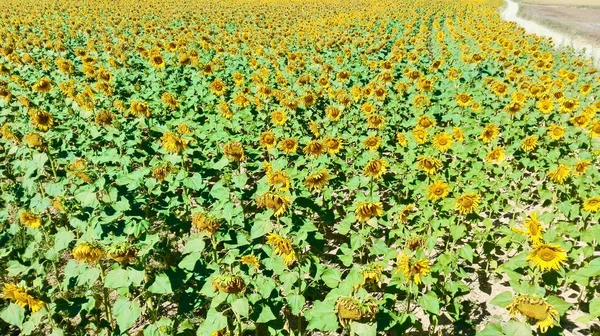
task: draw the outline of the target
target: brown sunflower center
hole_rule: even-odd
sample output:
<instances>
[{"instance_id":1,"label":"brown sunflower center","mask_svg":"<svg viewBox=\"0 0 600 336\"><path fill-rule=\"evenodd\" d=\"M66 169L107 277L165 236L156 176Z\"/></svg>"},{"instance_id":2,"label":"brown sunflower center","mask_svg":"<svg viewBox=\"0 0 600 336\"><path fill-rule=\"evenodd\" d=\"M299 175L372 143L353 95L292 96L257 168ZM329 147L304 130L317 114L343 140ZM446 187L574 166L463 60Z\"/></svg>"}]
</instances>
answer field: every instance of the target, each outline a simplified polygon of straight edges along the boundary
<instances>
[{"instance_id":1,"label":"brown sunflower center","mask_svg":"<svg viewBox=\"0 0 600 336\"><path fill-rule=\"evenodd\" d=\"M538 254L541 259L547 262L551 261L555 259L556 255L555 251L547 247L545 247L541 249Z\"/></svg>"}]
</instances>

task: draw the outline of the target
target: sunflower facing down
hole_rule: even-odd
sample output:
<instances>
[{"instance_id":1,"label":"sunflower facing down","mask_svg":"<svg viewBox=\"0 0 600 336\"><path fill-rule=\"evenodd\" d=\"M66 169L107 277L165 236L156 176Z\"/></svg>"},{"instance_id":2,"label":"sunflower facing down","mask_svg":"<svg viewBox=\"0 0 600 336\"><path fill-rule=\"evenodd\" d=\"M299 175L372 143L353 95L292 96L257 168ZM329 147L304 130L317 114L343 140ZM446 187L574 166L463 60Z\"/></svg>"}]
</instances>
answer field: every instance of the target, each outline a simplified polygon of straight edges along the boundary
<instances>
[{"instance_id":1,"label":"sunflower facing down","mask_svg":"<svg viewBox=\"0 0 600 336\"><path fill-rule=\"evenodd\" d=\"M479 194L473 192L471 193L466 193L457 197L455 201L455 208L460 214L465 215L475 212L479 206L480 202L480 198Z\"/></svg>"},{"instance_id":2,"label":"sunflower facing down","mask_svg":"<svg viewBox=\"0 0 600 336\"><path fill-rule=\"evenodd\" d=\"M560 316L557 310L543 299L525 295L517 295L509 305L505 307L509 312L510 315L515 315L519 313L523 315L531 321L536 323L541 333L545 333L549 328L554 326Z\"/></svg>"},{"instance_id":3,"label":"sunflower facing down","mask_svg":"<svg viewBox=\"0 0 600 336\"><path fill-rule=\"evenodd\" d=\"M558 245L552 244L539 243L534 245L534 249L526 258L532 263L534 267L539 267L542 271L557 270L562 269L562 265L567 259L566 250Z\"/></svg>"},{"instance_id":4,"label":"sunflower facing down","mask_svg":"<svg viewBox=\"0 0 600 336\"><path fill-rule=\"evenodd\" d=\"M212 235L219 230L220 224L219 220L215 217L209 214L202 212L197 213L193 214L191 219L192 223L192 228L197 232L203 232L209 235Z\"/></svg>"},{"instance_id":5,"label":"sunflower facing down","mask_svg":"<svg viewBox=\"0 0 600 336\"><path fill-rule=\"evenodd\" d=\"M224 145L223 146L223 151L225 155L229 160L237 162L240 162L245 160L245 155L243 147L241 143L236 141L232 141L234 142L229 142Z\"/></svg>"},{"instance_id":6,"label":"sunflower facing down","mask_svg":"<svg viewBox=\"0 0 600 336\"><path fill-rule=\"evenodd\" d=\"M26 289L23 287L15 284L9 283L5 283L3 287L2 294L2 298L14 301L15 303L24 308L27 306L31 307L32 312L37 312L44 307L44 302L38 299L27 293Z\"/></svg>"},{"instance_id":7,"label":"sunflower facing down","mask_svg":"<svg viewBox=\"0 0 600 336\"><path fill-rule=\"evenodd\" d=\"M258 268L260 266L260 262L258 258L253 254L248 254L250 255L245 255L240 257L240 262L244 265L246 265Z\"/></svg>"},{"instance_id":8,"label":"sunflower facing down","mask_svg":"<svg viewBox=\"0 0 600 336\"><path fill-rule=\"evenodd\" d=\"M486 157L486 161L495 164L501 163L504 160L505 156L505 152L503 148L501 147L496 147L491 151L487 153Z\"/></svg>"},{"instance_id":9,"label":"sunflower facing down","mask_svg":"<svg viewBox=\"0 0 600 336\"><path fill-rule=\"evenodd\" d=\"M46 111L36 110L30 110L29 115L31 119L31 124L39 130L45 132L52 128L54 125L54 118L51 113Z\"/></svg>"},{"instance_id":10,"label":"sunflower facing down","mask_svg":"<svg viewBox=\"0 0 600 336\"><path fill-rule=\"evenodd\" d=\"M161 138L163 148L169 153L175 154L180 153L186 148L187 142L181 138L175 135L173 132L168 131L164 132Z\"/></svg>"},{"instance_id":11,"label":"sunflower facing down","mask_svg":"<svg viewBox=\"0 0 600 336\"><path fill-rule=\"evenodd\" d=\"M410 256L404 254L398 257L396 273L401 272L404 276L406 278L406 282L413 282L418 285L421 283L421 277L427 275L430 271L429 261L426 259L415 259Z\"/></svg>"},{"instance_id":12,"label":"sunflower facing down","mask_svg":"<svg viewBox=\"0 0 600 336\"><path fill-rule=\"evenodd\" d=\"M363 287L366 285L377 285L381 278L383 270L383 266L378 263L371 263L362 268L360 272L363 278L362 283L358 287Z\"/></svg>"},{"instance_id":13,"label":"sunflower facing down","mask_svg":"<svg viewBox=\"0 0 600 336\"><path fill-rule=\"evenodd\" d=\"M384 213L381 202L370 202L361 202L357 203L355 213L357 220L362 223L367 221L374 217L382 217Z\"/></svg>"},{"instance_id":14,"label":"sunflower facing down","mask_svg":"<svg viewBox=\"0 0 600 336\"><path fill-rule=\"evenodd\" d=\"M328 154L331 155L335 155L340 152L343 147L343 142L340 137L328 137L323 140Z\"/></svg>"},{"instance_id":15,"label":"sunflower facing down","mask_svg":"<svg viewBox=\"0 0 600 336\"><path fill-rule=\"evenodd\" d=\"M31 228L37 228L41 226L42 222L42 220L40 216L32 213L28 211L23 211L20 215L20 220L22 224Z\"/></svg>"},{"instance_id":16,"label":"sunflower facing down","mask_svg":"<svg viewBox=\"0 0 600 336\"><path fill-rule=\"evenodd\" d=\"M257 204L259 208L267 208L273 210L276 217L280 216L286 212L291 203L289 196L280 195L272 192L266 192L260 196L257 200Z\"/></svg>"},{"instance_id":17,"label":"sunflower facing down","mask_svg":"<svg viewBox=\"0 0 600 336\"><path fill-rule=\"evenodd\" d=\"M376 158L377 159L373 159L367 163L363 169L364 174L369 177L376 179L380 178L386 173L387 167L387 163L385 160Z\"/></svg>"},{"instance_id":18,"label":"sunflower facing down","mask_svg":"<svg viewBox=\"0 0 600 336\"><path fill-rule=\"evenodd\" d=\"M88 263L92 264L97 263L105 256L105 252L100 246L96 244L92 244L84 242L77 245L72 251L72 255L74 259L80 262Z\"/></svg>"},{"instance_id":19,"label":"sunflower facing down","mask_svg":"<svg viewBox=\"0 0 600 336\"><path fill-rule=\"evenodd\" d=\"M557 168L548 172L549 179L556 183L562 184L566 181L569 176L570 172L571 169L567 166L563 164L560 164Z\"/></svg>"},{"instance_id":20,"label":"sunflower facing down","mask_svg":"<svg viewBox=\"0 0 600 336\"><path fill-rule=\"evenodd\" d=\"M244 280L239 276L234 275L230 274L222 274L216 276L212 281L212 285L213 291L217 291L229 294L237 294L243 291L246 286Z\"/></svg>"},{"instance_id":21,"label":"sunflower facing down","mask_svg":"<svg viewBox=\"0 0 600 336\"><path fill-rule=\"evenodd\" d=\"M296 253L293 247L291 240L280 235L273 233L268 233L266 244L272 247L275 254L283 258L284 263L289 267L297 258Z\"/></svg>"},{"instance_id":22,"label":"sunflower facing down","mask_svg":"<svg viewBox=\"0 0 600 336\"><path fill-rule=\"evenodd\" d=\"M346 327L353 321L372 321L379 310L377 304L373 298L369 298L361 300L351 297L340 297L336 302L335 311L342 327Z\"/></svg>"},{"instance_id":23,"label":"sunflower facing down","mask_svg":"<svg viewBox=\"0 0 600 336\"><path fill-rule=\"evenodd\" d=\"M312 191L321 189L327 185L331 177L326 168L320 170L311 174L305 179L304 183L307 188Z\"/></svg>"},{"instance_id":24,"label":"sunflower facing down","mask_svg":"<svg viewBox=\"0 0 600 336\"><path fill-rule=\"evenodd\" d=\"M275 190L285 191L289 189L291 185L291 179L285 171L281 170L275 171L272 170L267 172L267 181L270 186Z\"/></svg>"},{"instance_id":25,"label":"sunflower facing down","mask_svg":"<svg viewBox=\"0 0 600 336\"><path fill-rule=\"evenodd\" d=\"M417 159L417 168L418 168L431 175L436 173L436 171L442 167L442 163L439 159L431 157L425 156L419 156Z\"/></svg>"}]
</instances>

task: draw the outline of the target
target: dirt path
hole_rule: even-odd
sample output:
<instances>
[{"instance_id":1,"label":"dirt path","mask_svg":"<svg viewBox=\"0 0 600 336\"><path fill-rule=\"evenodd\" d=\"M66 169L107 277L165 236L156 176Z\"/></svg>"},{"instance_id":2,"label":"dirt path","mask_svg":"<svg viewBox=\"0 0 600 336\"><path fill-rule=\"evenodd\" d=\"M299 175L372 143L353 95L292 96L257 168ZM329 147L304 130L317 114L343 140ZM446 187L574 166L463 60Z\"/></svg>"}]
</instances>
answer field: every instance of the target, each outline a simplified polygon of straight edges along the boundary
<instances>
[{"instance_id":1,"label":"dirt path","mask_svg":"<svg viewBox=\"0 0 600 336\"><path fill-rule=\"evenodd\" d=\"M597 66L600 66L600 48L595 47L587 41L575 36L573 36L550 29L534 22L522 18L517 15L519 8L519 4L511 0L506 0L504 9L501 15L503 20L515 22L529 33L551 38L554 42L557 48L569 46L576 50L582 52L587 58L592 58Z\"/></svg>"}]
</instances>

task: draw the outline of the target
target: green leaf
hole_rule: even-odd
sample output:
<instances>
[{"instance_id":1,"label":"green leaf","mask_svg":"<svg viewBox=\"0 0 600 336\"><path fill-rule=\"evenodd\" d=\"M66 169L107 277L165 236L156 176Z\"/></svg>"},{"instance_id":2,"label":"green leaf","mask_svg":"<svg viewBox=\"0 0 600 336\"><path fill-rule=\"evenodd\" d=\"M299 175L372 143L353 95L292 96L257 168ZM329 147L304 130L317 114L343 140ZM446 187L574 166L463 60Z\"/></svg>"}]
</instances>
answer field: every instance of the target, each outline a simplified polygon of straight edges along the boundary
<instances>
[{"instance_id":1,"label":"green leaf","mask_svg":"<svg viewBox=\"0 0 600 336\"><path fill-rule=\"evenodd\" d=\"M589 312L592 316L596 316L596 317L600 316L600 299L598 298L593 298L589 303Z\"/></svg>"},{"instance_id":2,"label":"green leaf","mask_svg":"<svg viewBox=\"0 0 600 336\"><path fill-rule=\"evenodd\" d=\"M304 296L297 294L293 294L287 298L288 303L291 309L291 313L294 315L298 315L302 310L304 306L305 302L305 300Z\"/></svg>"},{"instance_id":3,"label":"green leaf","mask_svg":"<svg viewBox=\"0 0 600 336\"><path fill-rule=\"evenodd\" d=\"M227 318L222 314L214 309L210 309L207 314L206 318L200 326L197 331L197 335L202 336L209 336L212 332L218 331L227 327Z\"/></svg>"},{"instance_id":4,"label":"green leaf","mask_svg":"<svg viewBox=\"0 0 600 336\"><path fill-rule=\"evenodd\" d=\"M376 324L372 323L367 324L365 323L361 323L353 321L350 326L352 331L357 335L360 336L376 336L377 334L377 328Z\"/></svg>"},{"instance_id":5,"label":"green leaf","mask_svg":"<svg viewBox=\"0 0 600 336\"><path fill-rule=\"evenodd\" d=\"M322 279L324 282L328 287L333 288L337 287L341 279L342 274L339 270L332 268L328 268L323 272Z\"/></svg>"},{"instance_id":6,"label":"green leaf","mask_svg":"<svg viewBox=\"0 0 600 336\"><path fill-rule=\"evenodd\" d=\"M513 298L512 293L508 291L502 292L504 293L499 294L493 298L490 302L490 303L499 307L505 308L507 306L512 302Z\"/></svg>"},{"instance_id":7,"label":"green leaf","mask_svg":"<svg viewBox=\"0 0 600 336\"><path fill-rule=\"evenodd\" d=\"M263 219L265 220L256 219L251 229L251 239L255 239L261 237L270 232L273 230L273 223L268 219Z\"/></svg>"},{"instance_id":8,"label":"green leaf","mask_svg":"<svg viewBox=\"0 0 600 336\"><path fill-rule=\"evenodd\" d=\"M59 252L67 248L72 241L74 240L75 236L71 231L68 231L61 227L55 235L55 239L54 250L58 252Z\"/></svg>"},{"instance_id":9,"label":"green leaf","mask_svg":"<svg viewBox=\"0 0 600 336\"><path fill-rule=\"evenodd\" d=\"M121 269L115 269L110 271L109 271L105 278L104 287L116 289L114 288L129 287L128 271Z\"/></svg>"},{"instance_id":10,"label":"green leaf","mask_svg":"<svg viewBox=\"0 0 600 336\"><path fill-rule=\"evenodd\" d=\"M509 335L527 336L531 336L533 335L532 330L530 325L521 322L516 320L510 320L504 328L504 334Z\"/></svg>"},{"instance_id":11,"label":"green leaf","mask_svg":"<svg viewBox=\"0 0 600 336\"><path fill-rule=\"evenodd\" d=\"M429 291L429 292L422 296L419 300L419 302L422 308L431 313L438 315L440 311L439 302L437 296L433 291Z\"/></svg>"},{"instance_id":12,"label":"green leaf","mask_svg":"<svg viewBox=\"0 0 600 336\"><path fill-rule=\"evenodd\" d=\"M204 237L199 235L192 235L185 246L183 253L184 254L188 254L194 252L201 252L204 250L205 246Z\"/></svg>"},{"instance_id":13,"label":"green leaf","mask_svg":"<svg viewBox=\"0 0 600 336\"><path fill-rule=\"evenodd\" d=\"M137 320L141 314L141 310L137 302L132 302L125 298L119 297L115 302L113 308L113 314L115 315L117 323L121 332L123 333L134 325Z\"/></svg>"},{"instance_id":14,"label":"green leaf","mask_svg":"<svg viewBox=\"0 0 600 336\"><path fill-rule=\"evenodd\" d=\"M199 191L199 190L203 189L204 185L201 175L195 172L192 176L187 178L183 180L183 185L195 191Z\"/></svg>"},{"instance_id":15,"label":"green leaf","mask_svg":"<svg viewBox=\"0 0 600 336\"><path fill-rule=\"evenodd\" d=\"M0 318L6 322L12 325L18 326L20 328L22 327L25 313L25 309L17 304L11 302L8 307L1 312L0 313Z\"/></svg>"},{"instance_id":16,"label":"green leaf","mask_svg":"<svg viewBox=\"0 0 600 336\"><path fill-rule=\"evenodd\" d=\"M193 252L182 259L182 260L178 265L179 268L189 271L193 271L197 262L201 257L201 253L199 252Z\"/></svg>"},{"instance_id":17,"label":"green leaf","mask_svg":"<svg viewBox=\"0 0 600 336\"><path fill-rule=\"evenodd\" d=\"M572 306L561 298L556 296L551 296L547 298L547 302L553 306L559 313L561 315L562 315Z\"/></svg>"},{"instance_id":18,"label":"green leaf","mask_svg":"<svg viewBox=\"0 0 600 336\"><path fill-rule=\"evenodd\" d=\"M235 312L239 315L244 317L248 317L249 313L249 306L248 299L246 298L239 298L235 300L234 300L231 305L233 311Z\"/></svg>"},{"instance_id":19,"label":"green leaf","mask_svg":"<svg viewBox=\"0 0 600 336\"><path fill-rule=\"evenodd\" d=\"M256 321L258 323L265 323L273 320L277 320L271 309L268 305L261 305L261 311Z\"/></svg>"},{"instance_id":20,"label":"green leaf","mask_svg":"<svg viewBox=\"0 0 600 336\"><path fill-rule=\"evenodd\" d=\"M148 289L149 292L157 294L169 294L173 293L170 280L168 276L164 273L159 273L156 277L153 283L152 284Z\"/></svg>"},{"instance_id":21,"label":"green leaf","mask_svg":"<svg viewBox=\"0 0 600 336\"><path fill-rule=\"evenodd\" d=\"M309 323L306 330L334 331L339 327L337 317L334 311L334 302L328 302L316 301L314 304L312 309L306 311L305 316Z\"/></svg>"},{"instance_id":22,"label":"green leaf","mask_svg":"<svg viewBox=\"0 0 600 336\"><path fill-rule=\"evenodd\" d=\"M504 336L503 330L501 325L496 323L491 323L493 324L488 324L484 329L478 332L477 332L476 336Z\"/></svg>"}]
</instances>

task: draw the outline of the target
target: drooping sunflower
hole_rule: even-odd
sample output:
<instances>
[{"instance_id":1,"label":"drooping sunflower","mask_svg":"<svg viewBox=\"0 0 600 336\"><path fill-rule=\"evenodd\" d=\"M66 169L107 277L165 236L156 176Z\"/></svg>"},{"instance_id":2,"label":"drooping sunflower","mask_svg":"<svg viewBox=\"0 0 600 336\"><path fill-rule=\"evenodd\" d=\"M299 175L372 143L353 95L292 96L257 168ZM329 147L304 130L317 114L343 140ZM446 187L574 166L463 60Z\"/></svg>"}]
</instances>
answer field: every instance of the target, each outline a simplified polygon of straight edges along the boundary
<instances>
[{"instance_id":1,"label":"drooping sunflower","mask_svg":"<svg viewBox=\"0 0 600 336\"><path fill-rule=\"evenodd\" d=\"M223 151L225 155L229 160L237 162L240 162L245 160L245 155L243 147L241 143L236 141L232 141L227 143L223 145Z\"/></svg>"},{"instance_id":2,"label":"drooping sunflower","mask_svg":"<svg viewBox=\"0 0 600 336\"><path fill-rule=\"evenodd\" d=\"M370 161L364 166L363 171L366 176L376 179L380 178L386 173L388 162L382 159L376 158Z\"/></svg>"},{"instance_id":3,"label":"drooping sunflower","mask_svg":"<svg viewBox=\"0 0 600 336\"><path fill-rule=\"evenodd\" d=\"M269 185L273 188L277 190L284 191L289 189L291 184L291 179L285 171L281 170L274 171L270 170L272 171L267 172L267 180Z\"/></svg>"},{"instance_id":4,"label":"drooping sunflower","mask_svg":"<svg viewBox=\"0 0 600 336\"><path fill-rule=\"evenodd\" d=\"M418 236L407 240L405 245L407 249L411 251L415 251L425 246L425 240L422 236Z\"/></svg>"},{"instance_id":5,"label":"drooping sunflower","mask_svg":"<svg viewBox=\"0 0 600 336\"><path fill-rule=\"evenodd\" d=\"M535 149L537 146L538 137L536 136L530 136L526 138L521 142L521 149L527 152L529 152Z\"/></svg>"},{"instance_id":6,"label":"drooping sunflower","mask_svg":"<svg viewBox=\"0 0 600 336\"><path fill-rule=\"evenodd\" d=\"M52 90L53 88L52 83L50 79L46 77L42 78L36 83L32 86L32 90L39 93L46 93Z\"/></svg>"},{"instance_id":7,"label":"drooping sunflower","mask_svg":"<svg viewBox=\"0 0 600 336\"><path fill-rule=\"evenodd\" d=\"M586 172L591 164L591 161L589 160L579 160L574 166L573 176L580 176L586 173Z\"/></svg>"},{"instance_id":8,"label":"drooping sunflower","mask_svg":"<svg viewBox=\"0 0 600 336\"><path fill-rule=\"evenodd\" d=\"M305 186L311 191L323 189L322 188L327 185L331 177L326 168L321 169L307 176L304 182Z\"/></svg>"},{"instance_id":9,"label":"drooping sunflower","mask_svg":"<svg viewBox=\"0 0 600 336\"><path fill-rule=\"evenodd\" d=\"M86 242L82 242L75 247L72 251L72 255L74 259L80 262L89 263L94 264L92 263L97 263L105 256L105 252L99 245L91 243Z\"/></svg>"},{"instance_id":10,"label":"drooping sunflower","mask_svg":"<svg viewBox=\"0 0 600 336\"><path fill-rule=\"evenodd\" d=\"M161 96L161 100L165 105L171 109L176 109L178 106L178 102L174 95L169 92L164 92Z\"/></svg>"},{"instance_id":11,"label":"drooping sunflower","mask_svg":"<svg viewBox=\"0 0 600 336\"><path fill-rule=\"evenodd\" d=\"M495 147L492 151L488 152L486 156L486 161L497 164L503 161L505 157L505 152L503 148L501 147Z\"/></svg>"},{"instance_id":12,"label":"drooping sunflower","mask_svg":"<svg viewBox=\"0 0 600 336\"><path fill-rule=\"evenodd\" d=\"M369 128L374 129L380 129L384 127L386 119L382 116L378 114L372 114L367 117L367 123Z\"/></svg>"},{"instance_id":13,"label":"drooping sunflower","mask_svg":"<svg viewBox=\"0 0 600 336\"><path fill-rule=\"evenodd\" d=\"M442 166L442 162L438 159L433 157L425 156L420 155L417 159L417 168L418 168L431 175L436 173Z\"/></svg>"},{"instance_id":14,"label":"drooping sunflower","mask_svg":"<svg viewBox=\"0 0 600 336\"><path fill-rule=\"evenodd\" d=\"M545 333L549 328L554 326L560 316L557 310L543 299L527 295L517 295L513 300L506 308L508 310L510 315L515 315L519 313L523 315L531 321L536 323L541 333Z\"/></svg>"},{"instance_id":15,"label":"drooping sunflower","mask_svg":"<svg viewBox=\"0 0 600 336\"><path fill-rule=\"evenodd\" d=\"M229 294L237 294L243 291L246 286L244 280L239 276L231 274L219 274L213 278L211 283L212 285L213 291L218 291Z\"/></svg>"},{"instance_id":16,"label":"drooping sunflower","mask_svg":"<svg viewBox=\"0 0 600 336\"><path fill-rule=\"evenodd\" d=\"M53 115L49 112L40 110L30 110L29 115L31 119L31 124L39 130L45 132L52 128L54 125L54 119Z\"/></svg>"},{"instance_id":17,"label":"drooping sunflower","mask_svg":"<svg viewBox=\"0 0 600 336\"><path fill-rule=\"evenodd\" d=\"M116 119L113 113L110 112L105 110L101 110L96 114L95 119L95 123L100 126L106 127L112 125L113 121Z\"/></svg>"},{"instance_id":18,"label":"drooping sunflower","mask_svg":"<svg viewBox=\"0 0 600 336\"><path fill-rule=\"evenodd\" d=\"M137 257L137 249L133 246L126 242L121 243L110 246L107 250L107 256L111 259L123 265L126 265L134 262Z\"/></svg>"},{"instance_id":19,"label":"drooping sunflower","mask_svg":"<svg viewBox=\"0 0 600 336\"><path fill-rule=\"evenodd\" d=\"M130 107L131 114L135 116L148 118L151 117L152 113L148 103L140 101L132 101Z\"/></svg>"},{"instance_id":20,"label":"drooping sunflower","mask_svg":"<svg viewBox=\"0 0 600 336\"><path fill-rule=\"evenodd\" d=\"M166 130L161 137L162 145L166 152L174 154L180 153L186 148L187 142L183 139L177 136L172 132Z\"/></svg>"},{"instance_id":21,"label":"drooping sunflower","mask_svg":"<svg viewBox=\"0 0 600 336\"><path fill-rule=\"evenodd\" d=\"M383 267L380 263L375 262L369 264L362 268L360 272L363 278L362 282L358 287L363 287L369 285L377 285L382 277Z\"/></svg>"},{"instance_id":22,"label":"drooping sunflower","mask_svg":"<svg viewBox=\"0 0 600 336\"><path fill-rule=\"evenodd\" d=\"M522 233L527 235L531 240L534 245L539 243L542 239L542 234L545 229L541 224L537 216L537 212L533 212L529 214L528 218L524 220L524 229L516 228L511 229L515 232Z\"/></svg>"},{"instance_id":23,"label":"drooping sunflower","mask_svg":"<svg viewBox=\"0 0 600 336\"><path fill-rule=\"evenodd\" d=\"M259 208L267 208L273 210L276 217L280 216L286 212L291 203L290 198L287 196L282 195L268 191L261 195L257 200L257 204Z\"/></svg>"},{"instance_id":24,"label":"drooping sunflower","mask_svg":"<svg viewBox=\"0 0 600 336\"><path fill-rule=\"evenodd\" d=\"M454 126L452 130L452 136L454 140L461 143L464 142L465 139L463 131L458 127Z\"/></svg>"},{"instance_id":25,"label":"drooping sunflower","mask_svg":"<svg viewBox=\"0 0 600 336\"><path fill-rule=\"evenodd\" d=\"M598 212L600 209L600 196L598 197L592 197L587 199L583 204L583 209L584 211L593 212Z\"/></svg>"},{"instance_id":26,"label":"drooping sunflower","mask_svg":"<svg viewBox=\"0 0 600 336\"><path fill-rule=\"evenodd\" d=\"M320 137L320 134L317 122L313 120L311 120L309 124L309 129L316 139Z\"/></svg>"},{"instance_id":27,"label":"drooping sunflower","mask_svg":"<svg viewBox=\"0 0 600 336\"><path fill-rule=\"evenodd\" d=\"M298 143L297 139L293 138L284 138L286 139L282 139L279 143L279 149L285 153L289 155L291 154L295 154L297 150L298 144Z\"/></svg>"},{"instance_id":28,"label":"drooping sunflower","mask_svg":"<svg viewBox=\"0 0 600 336\"><path fill-rule=\"evenodd\" d=\"M20 215L20 220L22 224L28 227L33 228L37 228L41 226L42 222L42 220L40 216L35 214L28 211L22 211Z\"/></svg>"},{"instance_id":29,"label":"drooping sunflower","mask_svg":"<svg viewBox=\"0 0 600 336\"><path fill-rule=\"evenodd\" d=\"M442 152L445 152L451 148L453 141L453 139L451 135L446 132L436 134L433 138L432 141L433 147Z\"/></svg>"},{"instance_id":30,"label":"drooping sunflower","mask_svg":"<svg viewBox=\"0 0 600 336\"><path fill-rule=\"evenodd\" d=\"M412 213L416 212L417 210L416 206L413 204L408 204L396 214L397 218L400 223L404 223L408 222L408 216Z\"/></svg>"},{"instance_id":31,"label":"drooping sunflower","mask_svg":"<svg viewBox=\"0 0 600 336\"><path fill-rule=\"evenodd\" d=\"M365 140L363 142L364 147L368 149L369 150L376 150L380 147L381 143L381 139L377 136L376 135L372 135L365 138Z\"/></svg>"},{"instance_id":32,"label":"drooping sunflower","mask_svg":"<svg viewBox=\"0 0 600 336\"><path fill-rule=\"evenodd\" d=\"M526 257L532 263L534 267L539 267L542 271L557 270L562 269L562 264L564 264L567 259L566 250L559 246L554 244L539 243L534 245L532 252Z\"/></svg>"},{"instance_id":33,"label":"drooping sunflower","mask_svg":"<svg viewBox=\"0 0 600 336\"><path fill-rule=\"evenodd\" d=\"M332 106L328 106L325 110L327 118L333 121L338 121L340 118L342 114L341 110L339 108Z\"/></svg>"},{"instance_id":34,"label":"drooping sunflower","mask_svg":"<svg viewBox=\"0 0 600 336\"><path fill-rule=\"evenodd\" d=\"M37 312L45 306L44 302L38 299L27 293L27 290L22 286L17 285L12 283L5 283L3 287L2 294L2 298L14 301L15 303L24 308L28 306L31 308L32 312Z\"/></svg>"},{"instance_id":35,"label":"drooping sunflower","mask_svg":"<svg viewBox=\"0 0 600 336\"><path fill-rule=\"evenodd\" d=\"M363 202L356 203L356 208L355 213L357 220L362 223L367 221L374 217L382 217L384 213L383 208L381 202L374 202L367 201Z\"/></svg>"},{"instance_id":36,"label":"drooping sunflower","mask_svg":"<svg viewBox=\"0 0 600 336\"><path fill-rule=\"evenodd\" d=\"M330 137L332 136L325 138L323 141L325 145L327 152L331 155L335 155L340 152L343 147L343 142L340 137Z\"/></svg>"},{"instance_id":37,"label":"drooping sunflower","mask_svg":"<svg viewBox=\"0 0 600 336\"><path fill-rule=\"evenodd\" d=\"M443 181L441 180L436 180L436 181L429 185L427 191L427 198L433 201L436 201L444 198L448 195L449 191L449 185Z\"/></svg>"},{"instance_id":38,"label":"drooping sunflower","mask_svg":"<svg viewBox=\"0 0 600 336\"><path fill-rule=\"evenodd\" d=\"M416 127L411 132L415 140L418 144L424 144L426 141L427 143L428 133L426 128L424 128L420 127Z\"/></svg>"},{"instance_id":39,"label":"drooping sunflower","mask_svg":"<svg viewBox=\"0 0 600 336\"><path fill-rule=\"evenodd\" d=\"M407 282L413 282L418 285L422 282L421 279L422 276L426 276L430 271L429 261L426 259L417 259L412 257L405 254L401 254L403 255L399 256L396 265L396 273L401 272L405 277Z\"/></svg>"},{"instance_id":40,"label":"drooping sunflower","mask_svg":"<svg viewBox=\"0 0 600 336\"><path fill-rule=\"evenodd\" d=\"M464 215L472 213L476 211L479 206L480 202L480 198L479 194L474 192L469 192L471 193L466 193L461 195L456 198L455 203L455 208L460 214Z\"/></svg>"},{"instance_id":41,"label":"drooping sunflower","mask_svg":"<svg viewBox=\"0 0 600 336\"><path fill-rule=\"evenodd\" d=\"M600 120L595 120L592 124L590 128L589 133L592 138L596 138L600 137Z\"/></svg>"},{"instance_id":42,"label":"drooping sunflower","mask_svg":"<svg viewBox=\"0 0 600 336\"><path fill-rule=\"evenodd\" d=\"M192 225L192 229L193 229L197 232L203 232L209 235L213 235L216 231L217 232L220 226L220 222L219 219L207 213L200 211L201 212L194 213L191 218Z\"/></svg>"},{"instance_id":43,"label":"drooping sunflower","mask_svg":"<svg viewBox=\"0 0 600 336\"><path fill-rule=\"evenodd\" d=\"M303 150L306 156L317 157L323 154L326 150L325 146L324 145L321 141L317 140L312 140L307 143Z\"/></svg>"},{"instance_id":44,"label":"drooping sunflower","mask_svg":"<svg viewBox=\"0 0 600 336\"><path fill-rule=\"evenodd\" d=\"M260 262L258 258L253 254L248 254L250 255L245 255L240 257L240 262L244 265L252 266L257 268L260 266Z\"/></svg>"},{"instance_id":45,"label":"drooping sunflower","mask_svg":"<svg viewBox=\"0 0 600 336\"><path fill-rule=\"evenodd\" d=\"M566 181L569 176L571 168L563 164L560 164L557 168L548 172L548 175L551 180L556 183L562 184Z\"/></svg>"},{"instance_id":46,"label":"drooping sunflower","mask_svg":"<svg viewBox=\"0 0 600 336\"><path fill-rule=\"evenodd\" d=\"M407 146L408 142L408 141L404 133L398 132L396 135L396 139L398 144L402 147L403 147Z\"/></svg>"},{"instance_id":47,"label":"drooping sunflower","mask_svg":"<svg viewBox=\"0 0 600 336\"><path fill-rule=\"evenodd\" d=\"M485 143L491 142L493 140L498 136L499 132L499 128L494 124L487 124L484 129L480 137Z\"/></svg>"},{"instance_id":48,"label":"drooping sunflower","mask_svg":"<svg viewBox=\"0 0 600 336\"><path fill-rule=\"evenodd\" d=\"M266 244L272 247L275 254L283 258L284 263L289 266L296 260L297 260L297 256L295 251L291 240L287 238L277 234L273 233L268 233Z\"/></svg>"},{"instance_id":49,"label":"drooping sunflower","mask_svg":"<svg viewBox=\"0 0 600 336\"><path fill-rule=\"evenodd\" d=\"M43 147L44 143L43 139L39 134L35 133L28 133L23 137L23 141L33 148L38 148Z\"/></svg>"},{"instance_id":50,"label":"drooping sunflower","mask_svg":"<svg viewBox=\"0 0 600 336\"><path fill-rule=\"evenodd\" d=\"M378 306L373 298L368 298L360 300L352 297L340 297L336 302L335 311L342 327L346 327L353 321L372 321L375 317L378 311Z\"/></svg>"}]
</instances>

